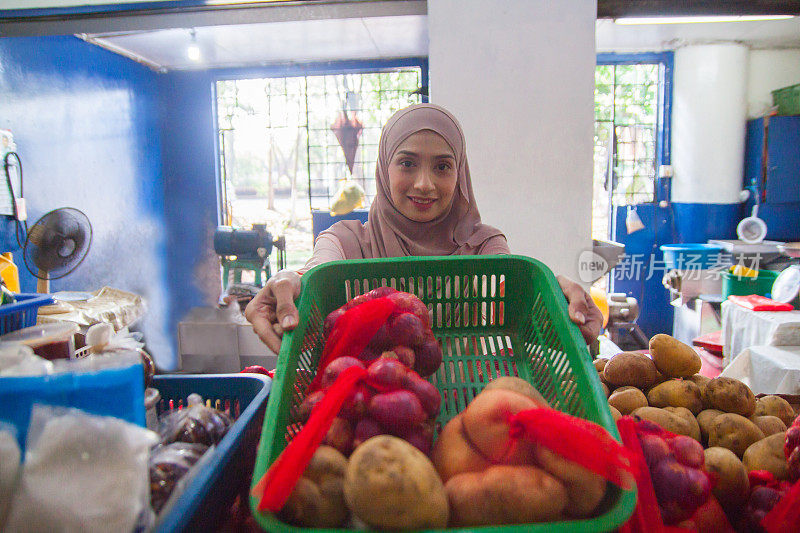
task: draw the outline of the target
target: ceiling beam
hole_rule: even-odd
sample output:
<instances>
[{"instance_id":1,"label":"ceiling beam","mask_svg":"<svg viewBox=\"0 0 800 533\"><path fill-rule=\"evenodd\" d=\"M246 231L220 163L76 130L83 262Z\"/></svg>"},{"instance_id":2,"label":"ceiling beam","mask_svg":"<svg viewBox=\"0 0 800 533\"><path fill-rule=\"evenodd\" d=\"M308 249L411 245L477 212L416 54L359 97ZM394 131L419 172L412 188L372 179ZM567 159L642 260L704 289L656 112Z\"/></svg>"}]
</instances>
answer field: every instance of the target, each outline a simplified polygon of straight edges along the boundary
<instances>
[{"instance_id":1,"label":"ceiling beam","mask_svg":"<svg viewBox=\"0 0 800 533\"><path fill-rule=\"evenodd\" d=\"M193 27L287 21L427 14L427 1L423 0L292 0L272 3L266 2L238 5L211 5L189 8L137 10L71 15L8 18L0 19L0 37L9 36L59 35L85 33L102 33L155 30L182 27ZM639 16L742 15L800 15L800 0L597 0L597 17L606 19Z\"/></svg>"},{"instance_id":2,"label":"ceiling beam","mask_svg":"<svg viewBox=\"0 0 800 533\"><path fill-rule=\"evenodd\" d=\"M604 18L675 16L744 15L800 15L800 0L705 0L701 1L685 0L597 0L597 18Z\"/></svg>"},{"instance_id":3,"label":"ceiling beam","mask_svg":"<svg viewBox=\"0 0 800 533\"><path fill-rule=\"evenodd\" d=\"M236 5L210 5L198 7L171 8L146 10L129 10L73 15L57 15L34 17L0 18L0 37L111 33L115 32L148 31L164 29L275 22L413 15L427 15L427 0L304 0Z\"/></svg>"}]
</instances>

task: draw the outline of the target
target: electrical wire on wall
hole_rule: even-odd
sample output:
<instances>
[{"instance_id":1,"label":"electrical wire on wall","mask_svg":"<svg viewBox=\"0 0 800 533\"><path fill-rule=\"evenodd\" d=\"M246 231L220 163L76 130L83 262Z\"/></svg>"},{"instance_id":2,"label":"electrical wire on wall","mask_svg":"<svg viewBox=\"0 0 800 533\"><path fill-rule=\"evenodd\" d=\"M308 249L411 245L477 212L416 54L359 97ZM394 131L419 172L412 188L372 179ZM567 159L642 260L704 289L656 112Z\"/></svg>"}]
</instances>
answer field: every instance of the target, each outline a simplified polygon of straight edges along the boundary
<instances>
[{"instance_id":1,"label":"electrical wire on wall","mask_svg":"<svg viewBox=\"0 0 800 533\"><path fill-rule=\"evenodd\" d=\"M26 241L28 229L27 222L27 217L21 217L16 199L24 197L24 191L23 170L21 160L16 152L9 152L4 156L3 166L7 184L9 190L14 217L16 224L16 228L15 232L18 245L21 249ZM16 167L20 185L19 196L17 196L13 186L10 169ZM20 218L26 218L22 222ZM15 159L15 163L11 162Z\"/></svg>"}]
</instances>

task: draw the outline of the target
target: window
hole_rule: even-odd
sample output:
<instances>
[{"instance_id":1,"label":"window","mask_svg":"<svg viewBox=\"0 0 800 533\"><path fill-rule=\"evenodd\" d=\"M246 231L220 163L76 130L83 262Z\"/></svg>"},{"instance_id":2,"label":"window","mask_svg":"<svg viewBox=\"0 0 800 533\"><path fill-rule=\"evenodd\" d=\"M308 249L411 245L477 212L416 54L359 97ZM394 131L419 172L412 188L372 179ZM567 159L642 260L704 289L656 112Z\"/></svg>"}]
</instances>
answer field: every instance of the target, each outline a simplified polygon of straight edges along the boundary
<instances>
[{"instance_id":1,"label":"window","mask_svg":"<svg viewBox=\"0 0 800 533\"><path fill-rule=\"evenodd\" d=\"M287 265L291 268L301 266L312 253L311 209L329 211L332 198L345 178L355 180L365 192L364 208L368 208L375 193L375 169L379 136L383 124L398 109L422 101L423 71L422 64L368 69L358 72L339 72L254 79L221 80L217 82L217 111L223 224L247 228L256 223L264 223L273 235L285 235L287 243Z\"/></svg>"},{"instance_id":2,"label":"window","mask_svg":"<svg viewBox=\"0 0 800 533\"><path fill-rule=\"evenodd\" d=\"M595 114L592 236L596 239L609 239L611 214L615 206L634 205L662 200L657 175L659 166L668 163L669 97L672 54L637 54L625 56L600 54L598 58L595 76Z\"/></svg>"}]
</instances>

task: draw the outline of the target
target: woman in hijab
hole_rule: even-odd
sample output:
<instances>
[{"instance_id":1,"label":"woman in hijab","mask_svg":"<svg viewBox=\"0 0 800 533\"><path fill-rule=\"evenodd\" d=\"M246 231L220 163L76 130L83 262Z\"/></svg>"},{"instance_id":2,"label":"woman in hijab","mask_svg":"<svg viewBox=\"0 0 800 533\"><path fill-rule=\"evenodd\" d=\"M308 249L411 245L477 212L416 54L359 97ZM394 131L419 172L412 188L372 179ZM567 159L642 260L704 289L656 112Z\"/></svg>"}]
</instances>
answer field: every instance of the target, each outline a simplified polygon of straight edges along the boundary
<instances>
[{"instance_id":1,"label":"woman in hijab","mask_svg":"<svg viewBox=\"0 0 800 533\"><path fill-rule=\"evenodd\" d=\"M300 317L294 303L300 292L300 274L317 265L334 260L413 256L510 254L505 236L500 230L482 223L474 197L462 130L456 119L444 108L431 104L416 104L403 109L394 114L382 128L376 171L376 194L369 211L367 223L340 221L318 235L312 256L300 272L284 270L269 279L266 285L248 305L245 314L259 338L275 353L279 352L283 330L293 330ZM578 325L587 343L597 338L602 320L602 315L589 296L578 284L562 276L557 276L559 283L569 303L569 317Z\"/></svg>"}]
</instances>

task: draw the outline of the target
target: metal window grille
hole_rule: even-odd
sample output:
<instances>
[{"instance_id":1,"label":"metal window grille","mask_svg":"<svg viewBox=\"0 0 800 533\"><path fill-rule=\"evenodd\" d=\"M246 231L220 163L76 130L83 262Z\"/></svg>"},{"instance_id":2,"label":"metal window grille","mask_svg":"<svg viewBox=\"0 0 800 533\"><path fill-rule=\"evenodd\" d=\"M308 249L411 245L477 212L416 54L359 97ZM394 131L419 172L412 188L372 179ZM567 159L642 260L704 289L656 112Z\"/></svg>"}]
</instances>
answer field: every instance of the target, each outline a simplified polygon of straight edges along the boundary
<instances>
[{"instance_id":1,"label":"metal window grille","mask_svg":"<svg viewBox=\"0 0 800 533\"><path fill-rule=\"evenodd\" d=\"M595 102L594 171L593 211L592 232L594 238L605 239L609 234L609 215L614 206L653 202L655 198L656 157L658 128L660 79L663 66L658 63L641 63L637 64L597 65L596 70Z\"/></svg>"},{"instance_id":2,"label":"metal window grille","mask_svg":"<svg viewBox=\"0 0 800 533\"><path fill-rule=\"evenodd\" d=\"M343 179L353 179L365 190L367 208L375 193L375 168L378 142L382 125L398 109L421 101L422 73L420 67L400 67L394 69L371 72L241 80L224 80L217 83L218 117L222 198L220 209L225 223L248 227L260 214L243 212L232 200L234 188L237 196L252 194L267 195L271 206L275 192L291 188L292 198L307 197L309 208L328 210L333 196ZM343 112L348 118L357 117L362 127L351 173L346 163L344 151L331 127Z\"/></svg>"}]
</instances>

